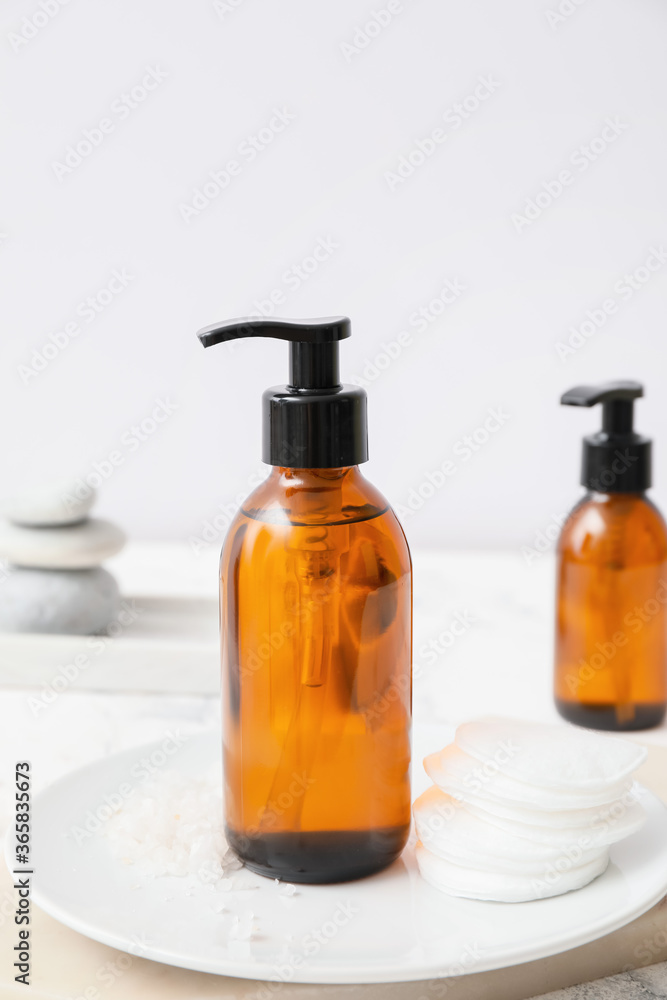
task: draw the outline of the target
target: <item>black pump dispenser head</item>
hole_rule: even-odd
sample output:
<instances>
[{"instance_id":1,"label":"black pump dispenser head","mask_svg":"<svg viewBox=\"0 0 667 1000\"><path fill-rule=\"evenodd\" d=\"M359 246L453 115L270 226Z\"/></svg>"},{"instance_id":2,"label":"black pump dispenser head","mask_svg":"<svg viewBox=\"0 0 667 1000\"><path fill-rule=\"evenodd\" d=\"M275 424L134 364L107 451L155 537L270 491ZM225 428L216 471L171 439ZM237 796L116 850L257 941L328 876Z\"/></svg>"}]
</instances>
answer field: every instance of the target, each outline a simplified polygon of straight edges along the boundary
<instances>
[{"instance_id":1,"label":"black pump dispenser head","mask_svg":"<svg viewBox=\"0 0 667 1000\"><path fill-rule=\"evenodd\" d=\"M578 386L564 393L560 400L561 404L588 407L601 403L603 408L601 432L583 438L581 483L589 490L606 493L630 493L641 492L651 487L651 440L635 433L633 427L633 412L634 400L643 396L643 385L632 381L608 382L597 386Z\"/></svg>"},{"instance_id":2,"label":"black pump dispenser head","mask_svg":"<svg viewBox=\"0 0 667 1000\"><path fill-rule=\"evenodd\" d=\"M339 384L339 341L351 336L350 320L346 317L335 317L313 320L284 320L258 317L224 322L200 330L198 336L204 347L245 337L268 337L287 341L290 345L290 380L288 385L271 387L263 393L263 461L271 465L293 468L338 468L356 465L368 460L366 394L361 387Z\"/></svg>"}]
</instances>

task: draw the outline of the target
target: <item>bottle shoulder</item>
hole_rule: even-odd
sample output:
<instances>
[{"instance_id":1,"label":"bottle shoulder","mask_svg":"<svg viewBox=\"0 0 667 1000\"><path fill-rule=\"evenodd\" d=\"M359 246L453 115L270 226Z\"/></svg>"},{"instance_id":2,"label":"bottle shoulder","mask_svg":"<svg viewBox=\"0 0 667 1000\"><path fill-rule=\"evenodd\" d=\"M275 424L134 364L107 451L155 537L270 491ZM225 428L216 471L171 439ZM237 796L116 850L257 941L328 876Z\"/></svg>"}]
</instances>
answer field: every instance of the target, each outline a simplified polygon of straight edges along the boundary
<instances>
[{"instance_id":1,"label":"bottle shoulder","mask_svg":"<svg viewBox=\"0 0 667 1000\"><path fill-rule=\"evenodd\" d=\"M379 490L370 483L356 467L343 470L308 470L274 469L267 479L250 494L242 506L241 511L244 516L269 523L298 525L302 526L324 524L330 525L368 520L381 516L391 510L389 503Z\"/></svg>"},{"instance_id":2,"label":"bottle shoulder","mask_svg":"<svg viewBox=\"0 0 667 1000\"><path fill-rule=\"evenodd\" d=\"M226 535L221 554L221 572L226 576L232 564L246 565L257 560L263 572L272 573L282 560L281 553L338 551L349 553L348 564L355 579L363 575L363 567L382 567L395 578L406 578L412 571L412 561L406 536L396 515L383 495L359 474L349 477L327 475L329 470L318 470L317 476L296 476L291 473L285 476L272 476L253 491L236 515Z\"/></svg>"},{"instance_id":3,"label":"bottle shoulder","mask_svg":"<svg viewBox=\"0 0 667 1000\"><path fill-rule=\"evenodd\" d=\"M384 496L354 468L351 475L335 475L335 470L310 470L304 475L301 470L276 470L248 496L229 528L223 547L223 562L234 552L270 552L276 547L308 547L319 539L338 539L337 543L356 545L365 539L402 574L411 570L411 558L405 533L395 513Z\"/></svg>"},{"instance_id":4,"label":"bottle shoulder","mask_svg":"<svg viewBox=\"0 0 667 1000\"><path fill-rule=\"evenodd\" d=\"M644 494L586 494L574 507L565 521L559 540L558 550L560 554L584 561L606 560L612 548L617 555L622 552L624 564L638 565L667 559L667 526L661 513L652 501Z\"/></svg>"}]
</instances>

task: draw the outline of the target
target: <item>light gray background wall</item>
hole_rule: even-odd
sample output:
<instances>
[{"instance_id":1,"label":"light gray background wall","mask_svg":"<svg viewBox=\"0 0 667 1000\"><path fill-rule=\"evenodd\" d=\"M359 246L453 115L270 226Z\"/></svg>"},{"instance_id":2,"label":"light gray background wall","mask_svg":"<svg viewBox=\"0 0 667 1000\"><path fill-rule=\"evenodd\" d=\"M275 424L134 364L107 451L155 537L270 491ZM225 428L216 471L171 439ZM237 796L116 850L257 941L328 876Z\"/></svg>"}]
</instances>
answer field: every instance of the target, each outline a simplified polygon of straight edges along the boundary
<instances>
[{"instance_id":1,"label":"light gray background wall","mask_svg":"<svg viewBox=\"0 0 667 1000\"><path fill-rule=\"evenodd\" d=\"M645 379L648 396L637 406L640 428L657 436L656 499L667 501L666 256L653 255L654 271L640 269L655 248L667 247L666 8L659 0L407 0L376 3L249 0L113 0L5 0L0 13L3 87L0 233L3 315L0 405L4 486L73 473L86 476L116 451L121 458L102 491L99 511L120 521L135 537L189 538L240 492L260 467L260 391L286 377L286 349L266 341L204 353L193 334L218 318L251 314L274 293L279 316L350 314L355 335L342 349L344 373L368 381L372 459L367 473L396 504L405 505L436 467L451 458L457 470L405 523L413 544L526 546L578 497L579 438L598 424L597 414L558 408L558 394L575 383L622 377ZM508 417L468 461L461 443L499 406ZM240 166L207 205L194 194L232 159ZM161 399L178 407L141 442L133 433ZM556 348L587 320L587 309L598 318L580 347L561 358ZM270 142L252 155L246 138L280 126ZM321 262L301 279L294 269L319 245ZM448 284L465 289L447 306L429 305ZM115 270L127 273L113 297L103 293ZM104 308L91 320L84 301L92 294ZM90 132L80 162L66 150L84 140ZM518 218L540 194L531 223ZM433 320L414 325L418 309L427 308ZM636 289L623 277L637 270Z\"/></svg>"}]
</instances>

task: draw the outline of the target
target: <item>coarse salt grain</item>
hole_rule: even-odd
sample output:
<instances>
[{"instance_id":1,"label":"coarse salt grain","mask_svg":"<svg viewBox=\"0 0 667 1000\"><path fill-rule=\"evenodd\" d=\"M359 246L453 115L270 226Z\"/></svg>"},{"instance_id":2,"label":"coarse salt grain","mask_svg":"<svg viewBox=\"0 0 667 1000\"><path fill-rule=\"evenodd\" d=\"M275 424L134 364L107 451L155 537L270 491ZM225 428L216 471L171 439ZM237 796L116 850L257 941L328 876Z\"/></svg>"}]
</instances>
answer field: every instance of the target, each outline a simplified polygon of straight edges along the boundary
<instances>
[{"instance_id":1,"label":"coarse salt grain","mask_svg":"<svg viewBox=\"0 0 667 1000\"><path fill-rule=\"evenodd\" d=\"M221 783L219 769L199 779L170 770L162 772L134 790L108 822L105 831L115 857L127 864L136 864L143 876L148 879L166 875L179 876L196 875L199 880L212 884L232 881L224 875L241 867L235 856L230 854L223 830Z\"/></svg>"}]
</instances>

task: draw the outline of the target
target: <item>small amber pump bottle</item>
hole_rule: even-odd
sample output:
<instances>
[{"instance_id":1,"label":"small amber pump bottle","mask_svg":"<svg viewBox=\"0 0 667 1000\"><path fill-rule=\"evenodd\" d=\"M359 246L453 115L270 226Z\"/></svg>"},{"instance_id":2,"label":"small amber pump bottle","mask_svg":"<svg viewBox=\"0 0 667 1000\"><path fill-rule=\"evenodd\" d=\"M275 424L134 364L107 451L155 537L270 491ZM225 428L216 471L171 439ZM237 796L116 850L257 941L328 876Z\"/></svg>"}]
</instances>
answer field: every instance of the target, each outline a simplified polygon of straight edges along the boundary
<instances>
[{"instance_id":1,"label":"small amber pump bottle","mask_svg":"<svg viewBox=\"0 0 667 1000\"><path fill-rule=\"evenodd\" d=\"M359 387L339 384L338 342L351 334L347 317L309 321L250 319L217 324L198 333L205 347L242 337L272 337L290 342L290 384L269 389L263 395L263 461L273 467L268 477L247 499L229 529L221 554L220 597L222 652L224 804L227 841L247 867L263 875L295 882L334 882L361 877L381 869L397 858L406 843L410 824L410 765L412 606L411 559L404 534L386 499L362 477L358 466L367 460L366 393Z\"/></svg>"},{"instance_id":2,"label":"small amber pump bottle","mask_svg":"<svg viewBox=\"0 0 667 1000\"><path fill-rule=\"evenodd\" d=\"M602 730L641 730L661 724L667 703L667 530L664 520L645 492L651 486L651 441L633 431L633 401L644 394L642 386L634 382L616 382L595 386L580 386L563 394L562 404L589 407L601 402L603 409L602 431L583 439L582 483L588 492L573 509L563 527L558 546L555 687L556 707L564 718L579 725Z\"/></svg>"}]
</instances>

